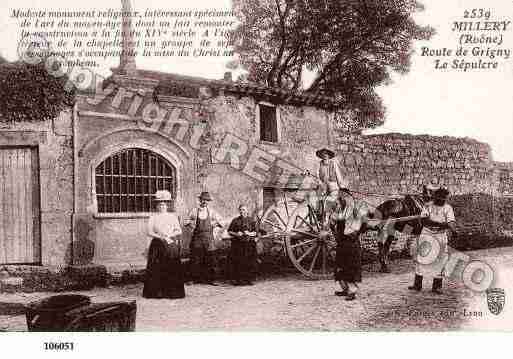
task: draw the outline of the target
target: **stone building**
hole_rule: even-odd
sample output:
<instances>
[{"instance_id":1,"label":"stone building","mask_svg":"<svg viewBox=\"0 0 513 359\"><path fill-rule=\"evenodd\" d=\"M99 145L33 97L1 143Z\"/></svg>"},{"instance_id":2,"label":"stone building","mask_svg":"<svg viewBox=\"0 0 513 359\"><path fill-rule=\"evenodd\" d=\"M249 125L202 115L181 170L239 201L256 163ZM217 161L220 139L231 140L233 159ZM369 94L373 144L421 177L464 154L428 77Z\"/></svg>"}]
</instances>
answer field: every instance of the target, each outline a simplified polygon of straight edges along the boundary
<instances>
[{"instance_id":1,"label":"stone building","mask_svg":"<svg viewBox=\"0 0 513 359\"><path fill-rule=\"evenodd\" d=\"M153 209L152 196L157 189L168 189L173 193L175 210L182 217L197 204L197 195L207 189L214 198L213 207L228 221L237 215L237 205L243 201L255 209L273 200L276 187L296 186L300 174L316 171L318 160L314 155L317 148L331 145L334 120L330 98L292 94L276 89L233 82L228 75L222 80L211 80L136 69L134 59L124 56L111 77L104 81L99 75L90 77L90 86L79 93L75 107L52 121L31 123L10 123L0 130L3 220L0 224L0 264L41 264L47 266L62 266L70 264L135 265L144 263L148 239L145 234L146 220Z\"/></svg>"},{"instance_id":2,"label":"stone building","mask_svg":"<svg viewBox=\"0 0 513 359\"><path fill-rule=\"evenodd\" d=\"M152 195L158 189L168 189L174 194L174 208L182 217L197 204L197 196L201 191L208 190L214 198L212 205L227 221L237 215L237 206L244 201L254 210L274 199L274 186L285 187L295 184L294 177L286 174L315 173L318 161L315 155L316 148L331 145L331 128L333 120L329 99L290 95L279 90L250 85L241 85L226 79L217 81L149 71L120 69L114 71L104 92L112 90L111 94L100 101L98 94L82 94L77 106L73 130L75 149L75 188L76 210L74 214L75 260L81 262L93 261L98 264L127 263L142 263L148 242L145 233L145 225L148 214L152 209Z\"/></svg>"},{"instance_id":3,"label":"stone building","mask_svg":"<svg viewBox=\"0 0 513 359\"><path fill-rule=\"evenodd\" d=\"M197 204L197 195L207 189L214 198L213 207L228 221L236 215L238 203L246 202L254 209L266 207L280 191L295 193L300 183L307 189L319 164L314 151L325 146L333 148L352 189L356 192L387 195L419 191L423 184L434 177L457 193L490 193L497 196L510 195L513 170L509 164L493 162L489 146L471 139L394 134L369 136L341 134L332 112L330 99L289 94L280 90L230 81L228 74L224 80L212 80L136 69L131 59L122 59L124 66L114 70L110 79L93 78L89 90L81 91L74 108L51 121L28 123L4 123L0 131L1 200L2 216L0 223L0 264L33 264L55 266L94 264L112 266L144 264L148 239L145 234L145 224L153 205L151 196L158 189L168 189L174 194L174 208L182 218Z\"/></svg>"},{"instance_id":4,"label":"stone building","mask_svg":"<svg viewBox=\"0 0 513 359\"><path fill-rule=\"evenodd\" d=\"M333 147L352 188L356 191L387 194L419 191L423 183L430 180L434 173L441 173L439 180L457 191L468 193L492 190L494 195L511 194L512 167L508 164L494 164L488 145L473 140L402 135L350 136L341 135L330 98L290 93L277 89L232 81L228 73L223 80L213 80L138 69L130 53L130 39L124 39L125 50L118 67L106 81L84 70L90 83L78 96L75 107L51 121L28 123L3 123L0 132L0 265L21 264L56 266L97 264L107 266L144 264L148 239L145 234L146 221L153 206L152 196L157 189L168 189L173 193L175 210L183 218L197 203L197 195L205 189L215 198L212 206L228 221L236 215L238 203L246 202L254 209L265 207L282 191L293 192L314 182L318 164L315 151L321 147Z\"/></svg>"}]
</instances>

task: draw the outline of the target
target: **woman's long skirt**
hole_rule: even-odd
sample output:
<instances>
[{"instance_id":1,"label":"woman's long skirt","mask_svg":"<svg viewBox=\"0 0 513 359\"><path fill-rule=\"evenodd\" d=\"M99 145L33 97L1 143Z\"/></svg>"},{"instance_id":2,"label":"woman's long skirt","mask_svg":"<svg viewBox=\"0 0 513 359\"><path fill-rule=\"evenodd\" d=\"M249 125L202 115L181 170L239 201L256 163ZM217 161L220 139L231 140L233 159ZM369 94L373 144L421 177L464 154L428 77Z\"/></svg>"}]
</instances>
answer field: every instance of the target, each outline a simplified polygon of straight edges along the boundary
<instances>
[{"instance_id":1,"label":"woman's long skirt","mask_svg":"<svg viewBox=\"0 0 513 359\"><path fill-rule=\"evenodd\" d=\"M143 292L143 297L148 298L168 298L173 299L185 297L184 280L184 275L180 257L173 253L169 244L164 240L157 238L153 238L149 248L148 259L145 282Z\"/></svg>"},{"instance_id":2,"label":"woman's long skirt","mask_svg":"<svg viewBox=\"0 0 513 359\"><path fill-rule=\"evenodd\" d=\"M361 273L361 247L359 237L356 233L350 235L343 235L343 237L339 239L336 249L336 264L337 268L335 272L335 280L338 281L342 280L350 283L361 282L362 278Z\"/></svg>"},{"instance_id":3,"label":"woman's long skirt","mask_svg":"<svg viewBox=\"0 0 513 359\"><path fill-rule=\"evenodd\" d=\"M253 281L256 279L257 265L257 254L256 243L251 240L232 240L230 251L231 277L232 279L238 281Z\"/></svg>"}]
</instances>

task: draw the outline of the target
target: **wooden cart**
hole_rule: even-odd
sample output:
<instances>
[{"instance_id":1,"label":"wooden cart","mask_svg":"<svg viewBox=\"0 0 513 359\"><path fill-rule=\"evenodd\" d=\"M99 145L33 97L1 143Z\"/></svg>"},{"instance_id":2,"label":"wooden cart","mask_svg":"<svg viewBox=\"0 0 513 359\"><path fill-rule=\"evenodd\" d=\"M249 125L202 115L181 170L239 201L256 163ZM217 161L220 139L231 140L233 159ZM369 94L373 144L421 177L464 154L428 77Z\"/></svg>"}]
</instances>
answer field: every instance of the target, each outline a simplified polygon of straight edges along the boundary
<instances>
[{"instance_id":1,"label":"wooden cart","mask_svg":"<svg viewBox=\"0 0 513 359\"><path fill-rule=\"evenodd\" d=\"M325 195L320 195L315 189L291 191L281 190L281 193L272 205L268 206L259 218L258 223L259 228L265 235L260 235L260 239L272 240L276 245L281 246L284 255L288 256L293 265L308 278L317 279L325 279L332 278L335 267L336 241L335 236L330 227L330 218L334 208L330 206ZM369 221L371 225L379 224L383 227L399 222L420 219L421 215L413 215L396 218L390 218L385 221L377 220ZM302 194L298 191L307 191Z\"/></svg>"},{"instance_id":2,"label":"wooden cart","mask_svg":"<svg viewBox=\"0 0 513 359\"><path fill-rule=\"evenodd\" d=\"M292 192L282 191L275 203L266 208L258 222L259 227L265 234L259 239L269 239L278 245L282 245L284 254L288 256L295 267L306 276L313 279L326 279L331 277L334 269L335 251L336 244L334 235L329 227L329 218L330 214L326 209L324 196L319 198L313 189L298 196L298 191Z\"/></svg>"}]
</instances>

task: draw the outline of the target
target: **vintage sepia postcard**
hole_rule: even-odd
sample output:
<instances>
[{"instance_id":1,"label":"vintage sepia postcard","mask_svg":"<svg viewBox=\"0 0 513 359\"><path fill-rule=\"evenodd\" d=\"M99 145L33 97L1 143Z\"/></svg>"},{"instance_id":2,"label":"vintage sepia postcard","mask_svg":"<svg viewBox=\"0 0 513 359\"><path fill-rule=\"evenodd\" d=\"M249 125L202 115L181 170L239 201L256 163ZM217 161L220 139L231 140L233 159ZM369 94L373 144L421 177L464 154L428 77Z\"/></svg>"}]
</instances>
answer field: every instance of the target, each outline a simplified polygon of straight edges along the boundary
<instances>
[{"instance_id":1,"label":"vintage sepia postcard","mask_svg":"<svg viewBox=\"0 0 513 359\"><path fill-rule=\"evenodd\" d=\"M513 1L358 0L154 0L62 1L7 0L1 4L0 41L0 332L255 332L383 332L512 331L513 325L513 111L510 85L513 79ZM44 341L44 351L74 351L74 341Z\"/></svg>"}]
</instances>

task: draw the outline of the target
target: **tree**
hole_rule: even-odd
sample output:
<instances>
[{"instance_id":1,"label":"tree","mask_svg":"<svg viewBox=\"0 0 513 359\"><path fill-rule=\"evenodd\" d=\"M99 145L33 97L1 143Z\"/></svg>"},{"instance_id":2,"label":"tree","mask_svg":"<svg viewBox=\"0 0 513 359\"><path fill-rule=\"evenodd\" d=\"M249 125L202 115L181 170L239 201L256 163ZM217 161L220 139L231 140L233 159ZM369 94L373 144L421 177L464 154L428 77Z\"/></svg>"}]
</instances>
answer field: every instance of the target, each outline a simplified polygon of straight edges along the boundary
<instances>
[{"instance_id":1,"label":"tree","mask_svg":"<svg viewBox=\"0 0 513 359\"><path fill-rule=\"evenodd\" d=\"M67 75L56 77L49 73L46 68L44 59L36 64L28 64L20 61L11 63L8 62L0 63L0 122L21 121L41 121L56 118L61 111L72 106L75 100L75 87L66 85L69 79Z\"/></svg>"},{"instance_id":2,"label":"tree","mask_svg":"<svg viewBox=\"0 0 513 359\"><path fill-rule=\"evenodd\" d=\"M378 86L390 84L392 71L404 74L409 72L413 41L429 39L434 32L433 28L416 24L411 15L424 8L415 0L233 0L234 11L241 22L231 34L235 52L238 56L238 66L247 71L246 80L292 91L329 96L335 100L338 112L354 118L357 127L375 127L384 123L384 105L375 90ZM314 73L313 81L307 85L305 77Z\"/></svg>"}]
</instances>

